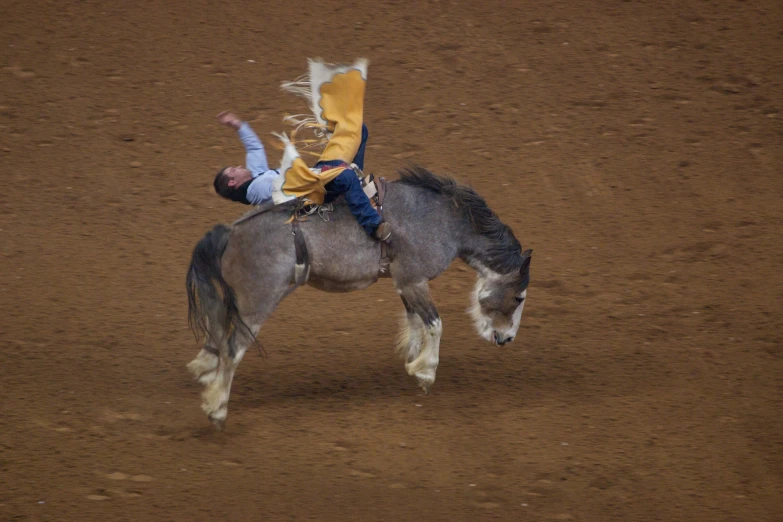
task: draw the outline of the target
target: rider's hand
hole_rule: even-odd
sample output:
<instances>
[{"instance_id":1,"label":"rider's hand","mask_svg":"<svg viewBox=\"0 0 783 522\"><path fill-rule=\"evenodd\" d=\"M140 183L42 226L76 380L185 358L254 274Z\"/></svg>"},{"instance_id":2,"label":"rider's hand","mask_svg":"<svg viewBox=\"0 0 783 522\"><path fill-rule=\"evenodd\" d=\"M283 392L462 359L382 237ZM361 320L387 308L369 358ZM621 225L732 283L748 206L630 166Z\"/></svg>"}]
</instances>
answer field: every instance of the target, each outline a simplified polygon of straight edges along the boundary
<instances>
[{"instance_id":1,"label":"rider's hand","mask_svg":"<svg viewBox=\"0 0 783 522\"><path fill-rule=\"evenodd\" d=\"M241 126L242 122L236 115L229 111L224 111L217 115L219 123L237 129Z\"/></svg>"}]
</instances>

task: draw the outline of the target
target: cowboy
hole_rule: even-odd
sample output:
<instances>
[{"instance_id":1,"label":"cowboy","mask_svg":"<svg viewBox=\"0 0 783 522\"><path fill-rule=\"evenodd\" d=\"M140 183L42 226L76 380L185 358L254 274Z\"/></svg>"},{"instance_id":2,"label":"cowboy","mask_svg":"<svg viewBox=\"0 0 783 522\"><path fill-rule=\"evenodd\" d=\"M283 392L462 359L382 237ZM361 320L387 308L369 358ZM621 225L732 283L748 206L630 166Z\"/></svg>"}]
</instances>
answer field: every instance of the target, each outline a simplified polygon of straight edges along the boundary
<instances>
[{"instance_id":1,"label":"cowboy","mask_svg":"<svg viewBox=\"0 0 783 522\"><path fill-rule=\"evenodd\" d=\"M247 122L241 120L234 114L225 110L218 115L218 120L221 124L235 129L246 150L246 159L245 166L232 166L221 169L214 178L214 188L219 195L230 200L250 205L260 205L272 199L273 183L280 175L279 170L269 168L263 144ZM377 211L373 208L369 199L363 190L358 176L351 166L346 166L340 174L323 186L327 191L323 202L328 203L342 195L358 222L369 236L381 241L388 242L391 237L391 231L387 223L383 222ZM361 142L352 162L361 171L364 167L364 157L368 131L366 126L362 123ZM318 170L326 170L344 165L340 161L330 160L321 160L313 167Z\"/></svg>"}]
</instances>

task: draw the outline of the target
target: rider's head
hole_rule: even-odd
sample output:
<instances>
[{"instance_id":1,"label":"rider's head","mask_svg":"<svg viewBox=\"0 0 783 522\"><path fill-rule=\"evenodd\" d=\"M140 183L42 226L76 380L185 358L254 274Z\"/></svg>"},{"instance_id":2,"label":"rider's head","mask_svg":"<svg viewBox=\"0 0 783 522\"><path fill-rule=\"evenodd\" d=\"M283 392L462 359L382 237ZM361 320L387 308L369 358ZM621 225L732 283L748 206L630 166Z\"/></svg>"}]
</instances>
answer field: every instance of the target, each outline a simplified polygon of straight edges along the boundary
<instances>
[{"instance_id":1,"label":"rider's head","mask_svg":"<svg viewBox=\"0 0 783 522\"><path fill-rule=\"evenodd\" d=\"M213 184L216 192L223 197L229 199L234 199L233 197L239 188L252 179L252 175L249 170L240 166L235 167L225 167L218 172L214 180Z\"/></svg>"}]
</instances>

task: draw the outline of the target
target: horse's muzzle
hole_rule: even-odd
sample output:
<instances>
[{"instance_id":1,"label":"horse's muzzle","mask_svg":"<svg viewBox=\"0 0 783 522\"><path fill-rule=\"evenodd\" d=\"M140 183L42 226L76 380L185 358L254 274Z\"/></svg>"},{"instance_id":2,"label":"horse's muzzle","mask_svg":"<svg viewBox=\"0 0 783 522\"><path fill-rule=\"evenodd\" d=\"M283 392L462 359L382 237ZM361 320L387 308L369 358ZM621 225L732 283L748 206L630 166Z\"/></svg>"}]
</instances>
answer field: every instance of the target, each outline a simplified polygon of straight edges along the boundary
<instances>
[{"instance_id":1,"label":"horse's muzzle","mask_svg":"<svg viewBox=\"0 0 783 522\"><path fill-rule=\"evenodd\" d=\"M512 342L514 338L514 336L510 336L503 338L501 338L499 333L495 331L494 333L493 331L493 339L496 345L501 346L501 347L508 343Z\"/></svg>"}]
</instances>

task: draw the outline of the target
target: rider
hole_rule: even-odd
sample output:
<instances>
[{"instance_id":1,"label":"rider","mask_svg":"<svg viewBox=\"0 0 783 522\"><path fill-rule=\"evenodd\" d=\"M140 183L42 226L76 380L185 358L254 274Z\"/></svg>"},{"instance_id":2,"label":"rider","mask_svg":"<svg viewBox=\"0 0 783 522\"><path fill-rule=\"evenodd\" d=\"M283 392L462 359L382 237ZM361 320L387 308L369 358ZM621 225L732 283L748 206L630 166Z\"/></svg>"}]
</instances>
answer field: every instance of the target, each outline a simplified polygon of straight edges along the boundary
<instances>
[{"instance_id":1,"label":"rider","mask_svg":"<svg viewBox=\"0 0 783 522\"><path fill-rule=\"evenodd\" d=\"M278 170L269 168L263 144L247 122L242 121L233 113L225 111L218 114L218 121L222 124L235 129L246 150L246 166L225 167L218 172L214 180L215 191L222 197L246 204L259 205L272 199L273 182L280 174ZM326 193L325 202L329 202L343 195L349 208L367 234L378 240L388 242L391 237L391 230L372 206L369 199L363 190L356 172L349 167L324 186ZM367 127L362 125L361 143L352 163L363 171L365 149L368 133ZM335 166L331 161L319 161L314 167Z\"/></svg>"}]
</instances>

